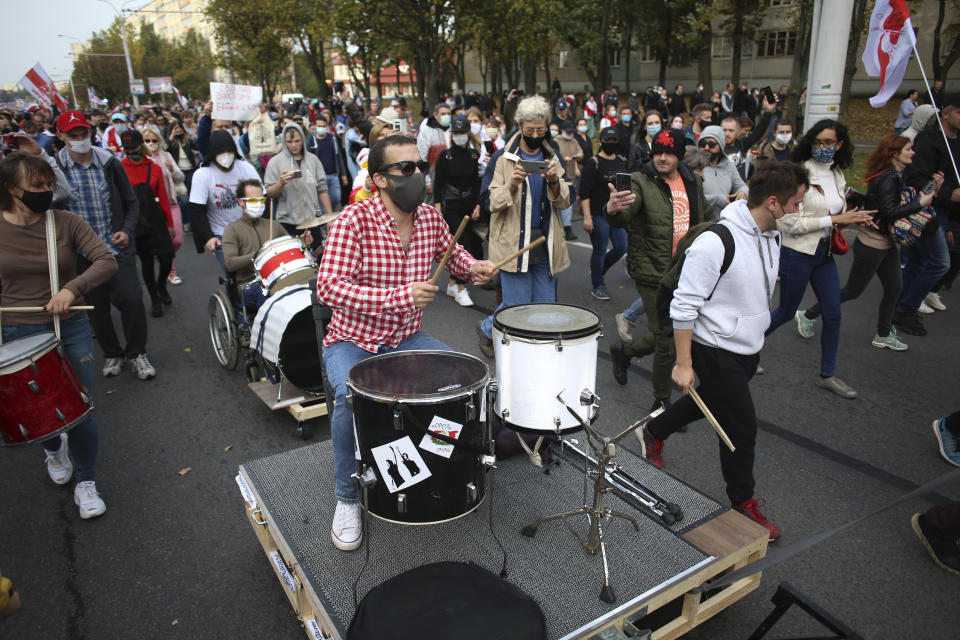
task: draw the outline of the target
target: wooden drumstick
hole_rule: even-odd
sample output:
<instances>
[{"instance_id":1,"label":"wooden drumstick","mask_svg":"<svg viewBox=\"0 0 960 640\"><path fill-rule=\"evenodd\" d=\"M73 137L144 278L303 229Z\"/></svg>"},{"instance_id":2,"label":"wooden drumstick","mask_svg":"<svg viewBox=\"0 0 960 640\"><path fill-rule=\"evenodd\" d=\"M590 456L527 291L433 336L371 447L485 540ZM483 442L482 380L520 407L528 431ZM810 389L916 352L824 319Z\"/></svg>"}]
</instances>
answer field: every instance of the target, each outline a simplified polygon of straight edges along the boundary
<instances>
[{"instance_id":1,"label":"wooden drumstick","mask_svg":"<svg viewBox=\"0 0 960 640\"><path fill-rule=\"evenodd\" d=\"M499 269L506 264L514 260L524 253L542 244L546 241L546 236L541 236L518 251L494 265L494 270Z\"/></svg>"},{"instance_id":2,"label":"wooden drumstick","mask_svg":"<svg viewBox=\"0 0 960 640\"><path fill-rule=\"evenodd\" d=\"M36 306L28 306L26 307L0 307L0 312L41 312L46 311L46 307ZM68 311L84 311L94 310L95 306L85 305L78 306L71 306Z\"/></svg>"},{"instance_id":3,"label":"wooden drumstick","mask_svg":"<svg viewBox=\"0 0 960 640\"><path fill-rule=\"evenodd\" d=\"M431 279L430 279L428 284L435 285L441 272L445 266L452 252L470 219L470 215L464 215L464 216L451 242L443 255L438 267Z\"/></svg>"},{"instance_id":4,"label":"wooden drumstick","mask_svg":"<svg viewBox=\"0 0 960 640\"><path fill-rule=\"evenodd\" d=\"M692 385L688 390L690 395L708 421L732 453L735 451L735 447L730 439Z\"/></svg>"}]
</instances>

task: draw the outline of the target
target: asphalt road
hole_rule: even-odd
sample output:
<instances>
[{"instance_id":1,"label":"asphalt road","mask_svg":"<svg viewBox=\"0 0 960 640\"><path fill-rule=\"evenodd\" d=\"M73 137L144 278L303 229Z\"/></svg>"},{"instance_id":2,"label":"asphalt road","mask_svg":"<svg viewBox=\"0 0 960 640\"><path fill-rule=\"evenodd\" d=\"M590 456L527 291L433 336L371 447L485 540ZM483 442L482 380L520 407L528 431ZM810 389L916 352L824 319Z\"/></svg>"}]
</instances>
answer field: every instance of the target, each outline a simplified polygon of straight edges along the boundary
<instances>
[{"instance_id":1,"label":"asphalt road","mask_svg":"<svg viewBox=\"0 0 960 640\"><path fill-rule=\"evenodd\" d=\"M94 391L101 434L98 485L109 509L99 520L81 521L72 500L72 487L56 488L46 476L39 446L0 451L3 506L0 522L0 565L23 595L24 611L0 625L0 637L15 639L212 638L303 638L303 633L244 515L234 476L242 463L303 445L287 412L271 412L247 389L242 371L226 372L214 360L207 332L206 299L217 283L214 258L193 253L189 237L176 262L186 283L171 289L175 304L162 319L150 320L149 354L159 373L150 383L137 381L128 370L118 378L97 380ZM845 304L838 374L861 393L853 402L814 387L819 351L817 340L804 341L788 323L768 340L761 359L767 372L751 384L761 424L756 465L757 493L768 500L765 512L785 533L778 546L788 545L858 517L952 469L938 455L929 422L958 409L957 389L960 295L948 293L943 297L950 310L927 319L928 338L904 337L911 349L899 354L871 347L879 289L876 279L861 299ZM787 581L867 638L955 638L960 624L957 578L932 564L910 528L909 516L939 500L960 497L960 485L952 484L936 494L889 510L765 572L760 589L707 622L687 637L745 639L773 607L769 600L780 581ZM633 363L625 388L613 381L607 345L617 337L613 317L633 300L635 291L620 262L606 278L613 300L603 303L589 297L588 246L581 241L570 248L573 266L560 279L560 301L595 308L605 322L597 373L602 428L613 432L645 414L652 402L649 359ZM670 470L710 495L724 497L713 433L702 420L666 442L665 457ZM458 350L479 355L473 325L496 304L493 292L476 290L476 308L464 309L443 295L425 312L425 329ZM824 634L815 622L795 610L785 616L772 636ZM330 437L326 418L312 423L313 439ZM839 257L843 279L852 260Z\"/></svg>"}]
</instances>

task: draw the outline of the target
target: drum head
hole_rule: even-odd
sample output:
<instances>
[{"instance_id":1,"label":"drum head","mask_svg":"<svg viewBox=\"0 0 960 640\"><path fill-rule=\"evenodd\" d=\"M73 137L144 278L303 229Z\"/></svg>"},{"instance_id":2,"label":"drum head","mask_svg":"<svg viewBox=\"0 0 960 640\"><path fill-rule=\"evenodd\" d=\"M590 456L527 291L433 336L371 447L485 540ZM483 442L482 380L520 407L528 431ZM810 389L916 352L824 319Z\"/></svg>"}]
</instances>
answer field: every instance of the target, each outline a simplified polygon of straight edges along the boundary
<instances>
[{"instance_id":1,"label":"drum head","mask_svg":"<svg viewBox=\"0 0 960 640\"><path fill-rule=\"evenodd\" d=\"M0 345L0 370L22 361L35 354L45 352L58 342L55 333L46 332L29 335Z\"/></svg>"},{"instance_id":2,"label":"drum head","mask_svg":"<svg viewBox=\"0 0 960 640\"><path fill-rule=\"evenodd\" d=\"M575 339L589 336L599 331L601 327L600 317L590 309L576 306L553 303L535 303L506 307L495 313L493 326L501 332L517 337L536 339Z\"/></svg>"},{"instance_id":3,"label":"drum head","mask_svg":"<svg viewBox=\"0 0 960 640\"><path fill-rule=\"evenodd\" d=\"M466 354L449 351L400 351L372 357L357 364L350 370L347 384L361 395L385 401L399 400L414 404L439 401L471 393L486 384L489 376L487 365L476 357Z\"/></svg>"}]
</instances>

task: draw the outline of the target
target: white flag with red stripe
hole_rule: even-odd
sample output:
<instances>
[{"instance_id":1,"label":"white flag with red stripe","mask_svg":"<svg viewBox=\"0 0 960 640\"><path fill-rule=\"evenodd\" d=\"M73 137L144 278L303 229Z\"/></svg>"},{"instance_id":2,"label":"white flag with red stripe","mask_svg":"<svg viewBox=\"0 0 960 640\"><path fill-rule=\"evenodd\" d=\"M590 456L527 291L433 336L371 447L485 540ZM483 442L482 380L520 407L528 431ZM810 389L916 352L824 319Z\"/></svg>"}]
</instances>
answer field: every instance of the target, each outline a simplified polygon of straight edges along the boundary
<instances>
[{"instance_id":1,"label":"white flag with red stripe","mask_svg":"<svg viewBox=\"0 0 960 640\"><path fill-rule=\"evenodd\" d=\"M178 101L180 105L184 110L190 108L188 102L182 93L173 85L173 90L177 97Z\"/></svg>"},{"instance_id":2,"label":"white flag with red stripe","mask_svg":"<svg viewBox=\"0 0 960 640\"><path fill-rule=\"evenodd\" d=\"M41 105L45 108L50 109L54 103L61 112L68 110L68 106L66 101L59 93L53 81L43 68L39 62L17 83L36 98Z\"/></svg>"},{"instance_id":3,"label":"white flag with red stripe","mask_svg":"<svg viewBox=\"0 0 960 640\"><path fill-rule=\"evenodd\" d=\"M899 88L916 41L914 32L905 0L877 0L874 11L871 17L869 34L862 58L868 76L880 76L880 87L878 93L869 99L872 107L880 107L886 104Z\"/></svg>"}]
</instances>

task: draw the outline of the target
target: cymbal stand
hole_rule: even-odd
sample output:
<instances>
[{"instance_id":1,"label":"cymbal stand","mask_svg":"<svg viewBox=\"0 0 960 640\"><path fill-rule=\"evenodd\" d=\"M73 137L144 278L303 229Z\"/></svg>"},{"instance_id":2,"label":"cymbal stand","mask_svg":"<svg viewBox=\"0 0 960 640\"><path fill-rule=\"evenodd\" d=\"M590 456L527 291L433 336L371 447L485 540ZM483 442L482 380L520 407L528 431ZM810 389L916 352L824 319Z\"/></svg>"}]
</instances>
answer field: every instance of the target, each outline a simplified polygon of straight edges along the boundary
<instances>
[{"instance_id":1,"label":"cymbal stand","mask_svg":"<svg viewBox=\"0 0 960 640\"><path fill-rule=\"evenodd\" d=\"M598 597L610 605L617 600L610 582L609 564L607 560L604 530L604 523L615 517L628 520L639 533L639 524L632 516L606 507L602 504L604 494L614 491L614 486L609 482L608 474L617 467L612 461L616 454L616 443L643 426L663 411L658 409L613 437L604 436L583 420L576 411L564 402L561 394L557 395L557 399L580 424L583 428L587 438L587 444L593 452L597 462L596 470L587 469L587 474L594 476L594 492L592 503L572 511L546 516L523 528L521 532L523 536L534 537L540 525L548 521L561 520L567 528L577 539L588 554L595 555L600 550L603 566L604 582ZM586 515L590 523L587 540L568 522L570 517ZM593 405L599 398L587 389L580 393L580 403L584 406Z\"/></svg>"}]
</instances>

